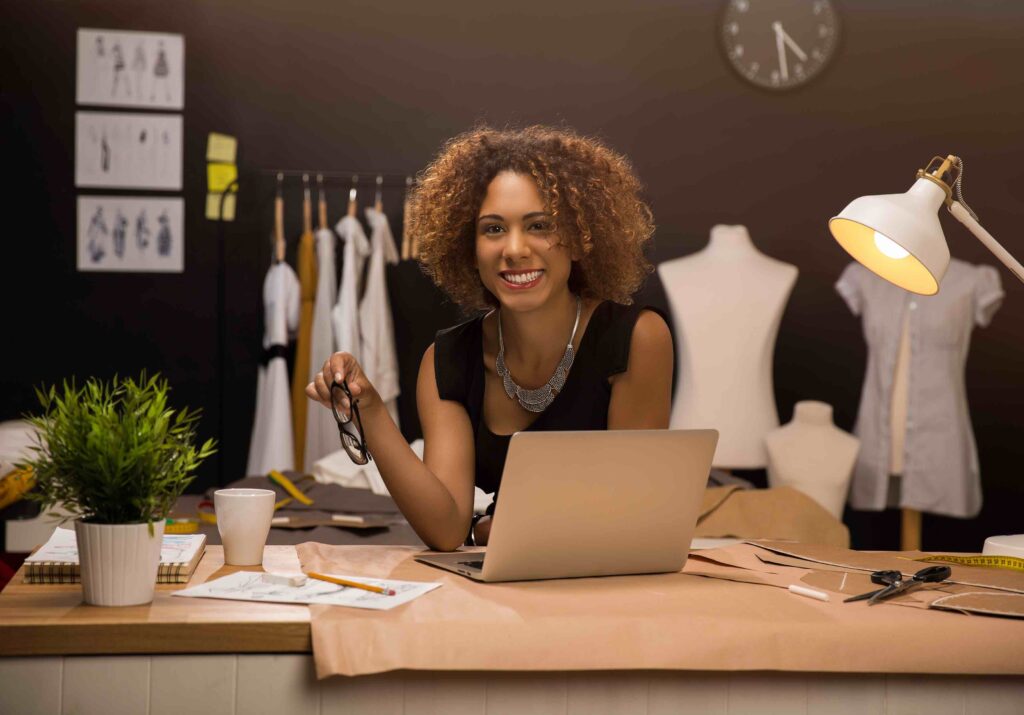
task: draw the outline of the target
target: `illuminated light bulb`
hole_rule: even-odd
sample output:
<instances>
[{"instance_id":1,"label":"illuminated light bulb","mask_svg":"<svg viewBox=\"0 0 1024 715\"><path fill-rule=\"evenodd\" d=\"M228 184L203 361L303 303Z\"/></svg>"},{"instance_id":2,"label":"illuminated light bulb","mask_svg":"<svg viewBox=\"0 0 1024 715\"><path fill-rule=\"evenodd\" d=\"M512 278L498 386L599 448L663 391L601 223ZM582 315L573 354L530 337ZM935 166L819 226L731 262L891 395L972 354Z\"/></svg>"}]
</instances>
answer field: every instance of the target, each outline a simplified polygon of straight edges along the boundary
<instances>
[{"instance_id":1,"label":"illuminated light bulb","mask_svg":"<svg viewBox=\"0 0 1024 715\"><path fill-rule=\"evenodd\" d=\"M879 251L889 258L898 260L903 259L909 256L909 252L893 241L884 235L876 231L874 234L874 242Z\"/></svg>"}]
</instances>

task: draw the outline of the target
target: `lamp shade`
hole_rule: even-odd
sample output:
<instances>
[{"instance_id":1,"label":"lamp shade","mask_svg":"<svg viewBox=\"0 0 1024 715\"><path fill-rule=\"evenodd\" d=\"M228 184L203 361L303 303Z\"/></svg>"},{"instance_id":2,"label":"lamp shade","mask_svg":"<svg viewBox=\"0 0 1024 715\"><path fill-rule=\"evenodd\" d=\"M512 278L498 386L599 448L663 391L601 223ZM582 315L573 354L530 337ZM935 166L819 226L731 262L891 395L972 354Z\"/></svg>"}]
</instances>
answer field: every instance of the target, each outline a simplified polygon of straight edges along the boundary
<instances>
[{"instance_id":1,"label":"lamp shade","mask_svg":"<svg viewBox=\"0 0 1024 715\"><path fill-rule=\"evenodd\" d=\"M938 292L939 285L949 265L950 255L938 217L938 210L946 198L944 189L929 178L919 178L906 193L859 197L829 221L829 228L836 241L857 261L884 279L908 291L924 295L932 295Z\"/></svg>"}]
</instances>

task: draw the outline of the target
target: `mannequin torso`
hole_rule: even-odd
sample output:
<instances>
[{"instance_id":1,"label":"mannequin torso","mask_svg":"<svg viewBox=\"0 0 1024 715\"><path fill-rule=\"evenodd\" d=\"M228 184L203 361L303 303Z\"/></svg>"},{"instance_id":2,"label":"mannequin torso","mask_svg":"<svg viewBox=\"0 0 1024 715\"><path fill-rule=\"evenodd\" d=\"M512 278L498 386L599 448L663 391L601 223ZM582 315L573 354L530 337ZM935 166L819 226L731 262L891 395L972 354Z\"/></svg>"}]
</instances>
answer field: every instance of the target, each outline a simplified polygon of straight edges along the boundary
<instances>
[{"instance_id":1,"label":"mannequin torso","mask_svg":"<svg viewBox=\"0 0 1024 715\"><path fill-rule=\"evenodd\" d=\"M700 252L663 263L657 268L669 300L679 344L677 374L682 377L671 418L670 428L716 428L721 434L713 465L728 468L764 468L767 459L763 443L765 433L779 426L772 382L772 358L779 322L798 273L796 267L768 257L756 250L744 226L714 226L708 246Z\"/></svg>"},{"instance_id":2,"label":"mannequin torso","mask_svg":"<svg viewBox=\"0 0 1024 715\"><path fill-rule=\"evenodd\" d=\"M792 421L784 426L769 433L765 438L768 455L768 477L770 487L791 486L811 496L837 518L841 517L859 446L859 440L834 426L832 419L832 407L825 403L814 401L803 401L796 404Z\"/></svg>"}]
</instances>

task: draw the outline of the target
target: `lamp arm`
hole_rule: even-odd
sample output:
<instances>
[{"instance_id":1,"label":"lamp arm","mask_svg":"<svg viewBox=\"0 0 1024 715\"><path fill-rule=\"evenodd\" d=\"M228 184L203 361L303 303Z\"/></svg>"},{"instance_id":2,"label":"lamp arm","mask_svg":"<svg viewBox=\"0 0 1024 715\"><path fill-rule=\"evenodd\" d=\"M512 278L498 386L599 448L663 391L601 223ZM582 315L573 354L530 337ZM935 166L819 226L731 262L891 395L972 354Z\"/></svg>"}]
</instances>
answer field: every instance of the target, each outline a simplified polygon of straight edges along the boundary
<instances>
[{"instance_id":1,"label":"lamp arm","mask_svg":"<svg viewBox=\"0 0 1024 715\"><path fill-rule=\"evenodd\" d=\"M949 207L950 213L959 221L968 228L975 237L981 242L1020 280L1024 283L1024 266L1019 262L984 228L980 224L960 202L954 200Z\"/></svg>"}]
</instances>

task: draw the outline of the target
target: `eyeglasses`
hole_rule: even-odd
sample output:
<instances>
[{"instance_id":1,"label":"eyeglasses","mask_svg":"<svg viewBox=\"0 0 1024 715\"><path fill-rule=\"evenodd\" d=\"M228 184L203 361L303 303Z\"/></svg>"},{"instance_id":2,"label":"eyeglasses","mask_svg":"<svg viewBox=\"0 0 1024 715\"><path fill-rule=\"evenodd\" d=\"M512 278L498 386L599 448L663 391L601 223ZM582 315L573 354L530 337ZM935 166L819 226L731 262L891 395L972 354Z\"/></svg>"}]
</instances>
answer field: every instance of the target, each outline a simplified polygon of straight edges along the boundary
<instances>
[{"instance_id":1,"label":"eyeglasses","mask_svg":"<svg viewBox=\"0 0 1024 715\"><path fill-rule=\"evenodd\" d=\"M334 381L331 386L331 408L338 425L340 440L345 451L355 464L364 465L372 460L365 441L361 420L357 404L358 400L353 399L350 391L345 380L340 383ZM348 400L351 407L351 416L346 416L339 411L338 402L340 398L335 396L335 390L340 391Z\"/></svg>"}]
</instances>

